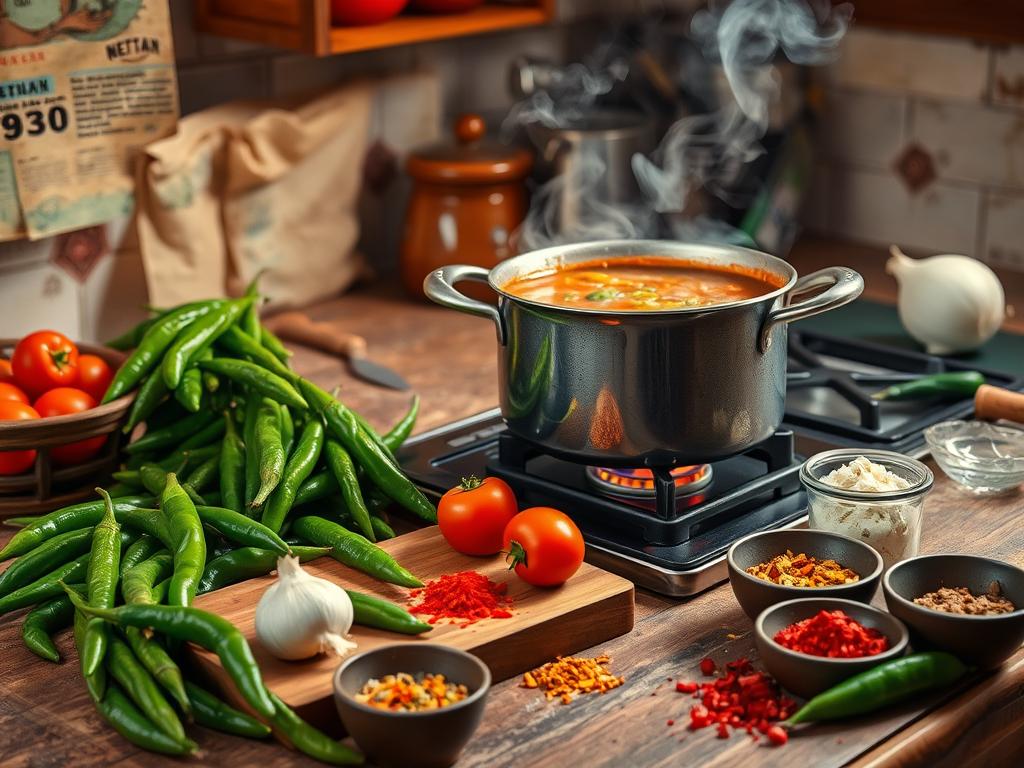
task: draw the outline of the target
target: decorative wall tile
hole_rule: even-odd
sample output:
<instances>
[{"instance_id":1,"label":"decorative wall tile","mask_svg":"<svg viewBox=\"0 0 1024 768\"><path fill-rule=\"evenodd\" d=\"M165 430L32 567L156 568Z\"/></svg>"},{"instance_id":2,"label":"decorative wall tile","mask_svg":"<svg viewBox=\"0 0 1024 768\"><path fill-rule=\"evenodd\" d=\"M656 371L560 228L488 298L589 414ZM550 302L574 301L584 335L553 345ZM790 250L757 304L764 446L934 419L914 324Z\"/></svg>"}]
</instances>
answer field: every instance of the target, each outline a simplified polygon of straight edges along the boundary
<instances>
[{"instance_id":1,"label":"decorative wall tile","mask_svg":"<svg viewBox=\"0 0 1024 768\"><path fill-rule=\"evenodd\" d=\"M995 50L992 77L992 90L991 97L994 104L1024 109L1024 46L1012 46Z\"/></svg>"},{"instance_id":2,"label":"decorative wall tile","mask_svg":"<svg viewBox=\"0 0 1024 768\"><path fill-rule=\"evenodd\" d=\"M987 94L990 49L970 42L945 38L885 32L863 28L854 28L847 34L836 62L830 66L830 75L835 83L842 86L905 93L914 93L956 99L979 101Z\"/></svg>"},{"instance_id":3,"label":"decorative wall tile","mask_svg":"<svg viewBox=\"0 0 1024 768\"><path fill-rule=\"evenodd\" d=\"M1024 195L1018 195L999 193L988 193L987 204L986 226L983 238L983 247L979 256L988 263L1024 271Z\"/></svg>"},{"instance_id":4,"label":"decorative wall tile","mask_svg":"<svg viewBox=\"0 0 1024 768\"><path fill-rule=\"evenodd\" d=\"M906 134L907 97L902 95L843 89L834 89L828 93L825 114L818 135L820 151L832 159L879 168L887 168L902 149Z\"/></svg>"},{"instance_id":5,"label":"decorative wall tile","mask_svg":"<svg viewBox=\"0 0 1024 768\"><path fill-rule=\"evenodd\" d=\"M836 167L829 175L830 198L828 219L831 232L849 239L884 244L896 243L905 247L971 255L975 252L981 193L977 190L936 183L917 195L911 194L895 175L866 170Z\"/></svg>"},{"instance_id":6,"label":"decorative wall tile","mask_svg":"<svg viewBox=\"0 0 1024 768\"><path fill-rule=\"evenodd\" d=\"M268 63L262 59L251 60L214 64L205 64L180 68L178 74L182 116L225 102L240 99L257 99L266 98L268 94Z\"/></svg>"},{"instance_id":7,"label":"decorative wall tile","mask_svg":"<svg viewBox=\"0 0 1024 768\"><path fill-rule=\"evenodd\" d=\"M44 264L0 271L0 303L2 307L3 335L15 337L43 328L51 328L58 330L74 339L81 338L77 287L73 279L61 270L49 264Z\"/></svg>"},{"instance_id":8,"label":"decorative wall tile","mask_svg":"<svg viewBox=\"0 0 1024 768\"><path fill-rule=\"evenodd\" d=\"M1012 111L977 105L917 99L912 106L912 132L914 140L921 144L933 155L940 178L952 179L995 186L1024 188L1024 115Z\"/></svg>"}]
</instances>

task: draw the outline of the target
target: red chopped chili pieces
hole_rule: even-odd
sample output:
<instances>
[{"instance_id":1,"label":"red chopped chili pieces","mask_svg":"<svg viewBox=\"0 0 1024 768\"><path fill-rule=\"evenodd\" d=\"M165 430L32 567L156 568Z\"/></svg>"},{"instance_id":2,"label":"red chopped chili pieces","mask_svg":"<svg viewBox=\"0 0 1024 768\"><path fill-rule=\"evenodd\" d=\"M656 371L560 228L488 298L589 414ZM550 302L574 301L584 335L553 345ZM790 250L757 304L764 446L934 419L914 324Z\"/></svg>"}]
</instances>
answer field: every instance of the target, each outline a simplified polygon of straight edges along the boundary
<instances>
[{"instance_id":1,"label":"red chopped chili pieces","mask_svg":"<svg viewBox=\"0 0 1024 768\"><path fill-rule=\"evenodd\" d=\"M507 595L507 585L497 583L474 570L450 574L445 574L435 580L430 581L423 587L410 591L410 597L418 602L410 607L410 612L428 616L428 623L434 624L444 617L464 628L484 618L509 618L512 601Z\"/></svg>"},{"instance_id":2,"label":"red chopped chili pieces","mask_svg":"<svg viewBox=\"0 0 1024 768\"><path fill-rule=\"evenodd\" d=\"M829 611L822 610L814 616L786 627L775 634L774 641L786 648L809 655L832 658L855 658L879 654L889 649L889 642L885 635L873 628L863 626L841 610Z\"/></svg>"},{"instance_id":3,"label":"red chopped chili pieces","mask_svg":"<svg viewBox=\"0 0 1024 768\"><path fill-rule=\"evenodd\" d=\"M700 663L700 667L701 673L705 676L711 676L715 674L717 668L715 662L709 658L703 658Z\"/></svg>"},{"instance_id":4,"label":"red chopped chili pieces","mask_svg":"<svg viewBox=\"0 0 1024 768\"><path fill-rule=\"evenodd\" d=\"M783 728L772 723L788 718L796 709L795 702L782 694L778 685L772 677L755 669L749 660L742 658L725 664L724 674L711 681L699 683L681 681L676 684L676 690L681 693L691 693L701 701L690 708L689 730L715 726L718 738L727 738L730 733L729 728L742 730L753 735L755 730L766 735L772 744L783 744L788 736ZM711 659L701 661L701 672L710 668L713 675L715 665Z\"/></svg>"}]
</instances>

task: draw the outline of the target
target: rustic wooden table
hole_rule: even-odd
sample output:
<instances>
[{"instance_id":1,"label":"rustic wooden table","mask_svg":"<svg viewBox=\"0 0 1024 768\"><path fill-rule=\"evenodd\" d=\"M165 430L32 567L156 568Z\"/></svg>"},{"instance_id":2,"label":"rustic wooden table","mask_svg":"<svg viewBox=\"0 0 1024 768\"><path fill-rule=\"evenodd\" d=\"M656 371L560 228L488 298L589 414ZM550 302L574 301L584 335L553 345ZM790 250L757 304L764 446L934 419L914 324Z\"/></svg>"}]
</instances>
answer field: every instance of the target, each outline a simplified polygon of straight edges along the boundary
<instances>
[{"instance_id":1,"label":"rustic wooden table","mask_svg":"<svg viewBox=\"0 0 1024 768\"><path fill-rule=\"evenodd\" d=\"M707 655L721 662L753 653L750 622L741 612L726 584L686 601L670 600L641 590L637 591L637 621L632 633L588 650L586 654L609 653L616 672L626 676L626 685L606 695L584 697L567 706L546 702L537 692L518 688L514 679L494 686L484 721L458 766L666 765L865 766L942 765L1018 765L1024 750L1024 651L1017 654L997 672L973 679L969 685L871 717L799 733L784 748L771 748L738 734L720 741L710 728L696 733L685 730L691 698L675 693L671 679L699 679L698 662ZM423 398L419 431L495 406L497 399L493 328L486 322L424 304L412 303L384 290L370 288L316 307L311 315L367 337L372 358L399 371ZM0 618L0 764L7 766L145 766L181 764L133 748L95 715L78 673L68 632L57 642L67 661L59 666L40 661L21 646L19 612ZM978 553L1024 565L1024 530L1019 524L1020 497L981 499L967 496L938 471L935 489L928 500L922 550ZM342 363L311 351L297 350L296 367L323 386L342 385L342 396L380 428L405 407L407 395L364 385L350 377ZM278 766L314 764L276 744L245 741L196 728L203 764ZM866 273L873 297L886 297L879 267L854 263ZM808 252L808 265L822 248L817 242Z\"/></svg>"}]
</instances>

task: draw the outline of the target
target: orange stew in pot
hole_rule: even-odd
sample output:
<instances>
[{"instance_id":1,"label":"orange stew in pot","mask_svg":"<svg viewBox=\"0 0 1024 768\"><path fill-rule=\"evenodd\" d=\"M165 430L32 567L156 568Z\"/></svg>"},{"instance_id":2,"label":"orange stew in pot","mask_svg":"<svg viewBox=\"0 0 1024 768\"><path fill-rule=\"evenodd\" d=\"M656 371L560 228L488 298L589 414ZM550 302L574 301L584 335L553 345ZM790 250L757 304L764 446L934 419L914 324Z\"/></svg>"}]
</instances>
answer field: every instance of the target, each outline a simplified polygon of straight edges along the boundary
<instances>
[{"instance_id":1,"label":"orange stew in pot","mask_svg":"<svg viewBox=\"0 0 1024 768\"><path fill-rule=\"evenodd\" d=\"M785 285L785 279L764 270L737 265L709 265L705 263L653 257L628 257L611 260L598 260L573 264L561 269L536 273L514 279L501 287L505 292L519 298L545 304L571 308L619 311L665 310L714 305L757 297L773 291Z\"/></svg>"}]
</instances>

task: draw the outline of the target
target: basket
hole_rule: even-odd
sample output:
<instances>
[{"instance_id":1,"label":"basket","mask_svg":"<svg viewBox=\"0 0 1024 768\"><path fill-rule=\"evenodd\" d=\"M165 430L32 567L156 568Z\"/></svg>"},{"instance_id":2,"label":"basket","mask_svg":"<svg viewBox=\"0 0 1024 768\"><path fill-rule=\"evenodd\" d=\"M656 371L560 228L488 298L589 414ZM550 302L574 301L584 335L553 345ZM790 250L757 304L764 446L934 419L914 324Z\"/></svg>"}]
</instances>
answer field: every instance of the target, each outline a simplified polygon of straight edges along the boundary
<instances>
[{"instance_id":1,"label":"basket","mask_svg":"<svg viewBox=\"0 0 1024 768\"><path fill-rule=\"evenodd\" d=\"M107 480L118 464L122 433L121 429L135 395L130 394L85 412L28 421L0 421L0 450L18 450L33 449L38 452L33 469L20 475L0 476L0 518L44 513L94 496L94 488ZM49 448L102 435L110 436L99 454L88 461L74 466L58 467L51 463ZM77 345L80 353L100 356L115 370L124 362L125 355L113 349L84 343ZM7 357L18 339L0 338L0 351Z\"/></svg>"}]
</instances>

